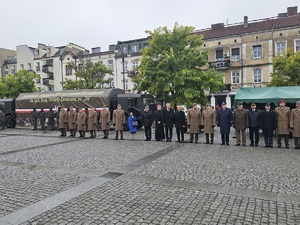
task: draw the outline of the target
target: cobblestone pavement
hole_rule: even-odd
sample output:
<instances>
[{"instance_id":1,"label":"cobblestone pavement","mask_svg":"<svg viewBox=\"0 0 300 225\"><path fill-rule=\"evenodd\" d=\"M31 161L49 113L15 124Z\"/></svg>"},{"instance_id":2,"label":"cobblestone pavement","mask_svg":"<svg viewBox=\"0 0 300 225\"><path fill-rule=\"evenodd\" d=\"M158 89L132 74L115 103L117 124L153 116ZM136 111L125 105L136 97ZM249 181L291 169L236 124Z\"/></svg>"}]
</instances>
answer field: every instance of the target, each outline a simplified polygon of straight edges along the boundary
<instances>
[{"instance_id":1,"label":"cobblestone pavement","mask_svg":"<svg viewBox=\"0 0 300 225\"><path fill-rule=\"evenodd\" d=\"M114 132L110 131L110 139L106 140L101 139L103 133L99 131L96 139L64 138L59 137L59 132L53 131L44 134L40 131L34 131L27 129L10 129L0 133L0 224L103 224L300 224L300 151L289 149L269 149L261 147L235 147L235 139L230 138L230 146L219 146L220 138L217 130L214 144L204 144L204 135L200 134L200 144L183 143L145 142L143 131L139 131L132 142L130 132L124 132L125 141L114 141Z\"/></svg>"}]
</instances>

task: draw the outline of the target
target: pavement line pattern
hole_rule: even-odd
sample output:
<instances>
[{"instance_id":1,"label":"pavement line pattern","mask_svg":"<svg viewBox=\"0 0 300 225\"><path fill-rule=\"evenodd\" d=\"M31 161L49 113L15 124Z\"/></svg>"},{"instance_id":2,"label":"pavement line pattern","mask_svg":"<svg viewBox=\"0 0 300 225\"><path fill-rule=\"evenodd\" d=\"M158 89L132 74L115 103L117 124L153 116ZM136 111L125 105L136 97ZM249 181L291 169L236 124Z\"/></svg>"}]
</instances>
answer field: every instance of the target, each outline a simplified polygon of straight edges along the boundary
<instances>
[{"instance_id":1,"label":"pavement line pattern","mask_svg":"<svg viewBox=\"0 0 300 225\"><path fill-rule=\"evenodd\" d=\"M217 193L223 194L227 194L237 196L260 199L264 200L273 201L283 202L295 204L299 204L300 200L300 196L298 195L279 193L248 189L211 184L205 183L199 183L188 181L159 178L153 177L134 174L125 174L117 179L128 181L142 182L143 183L154 184L172 186L172 187L198 190Z\"/></svg>"},{"instance_id":2,"label":"pavement line pattern","mask_svg":"<svg viewBox=\"0 0 300 225\"><path fill-rule=\"evenodd\" d=\"M45 199L29 206L19 210L0 218L0 225L12 225L20 224L34 217L66 202L97 187L104 184L112 179L100 177L97 177L70 189L53 196Z\"/></svg>"},{"instance_id":3,"label":"pavement line pattern","mask_svg":"<svg viewBox=\"0 0 300 225\"><path fill-rule=\"evenodd\" d=\"M9 151L4 152L0 153L0 155L6 155L15 153L24 151L31 150L44 147L48 147L51 146L64 144L69 143L80 141L81 140L77 140L76 139L72 140L68 140L63 142L61 142L50 144L41 145L33 147L23 148L25 149L20 149Z\"/></svg>"}]
</instances>

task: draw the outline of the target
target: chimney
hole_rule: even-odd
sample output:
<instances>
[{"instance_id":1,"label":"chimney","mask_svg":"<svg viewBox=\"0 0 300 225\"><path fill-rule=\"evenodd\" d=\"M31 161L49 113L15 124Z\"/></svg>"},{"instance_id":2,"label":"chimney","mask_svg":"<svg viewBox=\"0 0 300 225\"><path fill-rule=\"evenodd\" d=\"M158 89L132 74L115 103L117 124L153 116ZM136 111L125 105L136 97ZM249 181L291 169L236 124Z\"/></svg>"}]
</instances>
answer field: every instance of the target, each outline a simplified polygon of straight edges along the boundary
<instances>
[{"instance_id":1,"label":"chimney","mask_svg":"<svg viewBox=\"0 0 300 225\"><path fill-rule=\"evenodd\" d=\"M248 26L248 16L244 16L244 28L247 28Z\"/></svg>"},{"instance_id":2,"label":"chimney","mask_svg":"<svg viewBox=\"0 0 300 225\"><path fill-rule=\"evenodd\" d=\"M212 30L220 29L224 28L224 23L218 23L216 24L212 24L211 27Z\"/></svg>"},{"instance_id":3,"label":"chimney","mask_svg":"<svg viewBox=\"0 0 300 225\"><path fill-rule=\"evenodd\" d=\"M298 13L297 6L293 6L295 7L288 7L287 10L287 15L289 16L293 16L297 14Z\"/></svg>"}]
</instances>

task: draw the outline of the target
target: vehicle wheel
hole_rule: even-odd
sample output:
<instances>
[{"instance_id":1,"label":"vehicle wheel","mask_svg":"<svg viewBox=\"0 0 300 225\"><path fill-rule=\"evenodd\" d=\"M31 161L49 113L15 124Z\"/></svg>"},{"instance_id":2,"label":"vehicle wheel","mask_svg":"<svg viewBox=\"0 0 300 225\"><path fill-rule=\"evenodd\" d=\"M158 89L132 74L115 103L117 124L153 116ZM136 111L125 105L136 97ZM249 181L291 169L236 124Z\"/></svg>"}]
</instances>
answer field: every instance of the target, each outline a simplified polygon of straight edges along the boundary
<instances>
[{"instance_id":1,"label":"vehicle wheel","mask_svg":"<svg viewBox=\"0 0 300 225\"><path fill-rule=\"evenodd\" d=\"M11 117L10 115L5 118L5 123L7 128L14 128L15 126L15 124L13 120L12 115Z\"/></svg>"}]
</instances>

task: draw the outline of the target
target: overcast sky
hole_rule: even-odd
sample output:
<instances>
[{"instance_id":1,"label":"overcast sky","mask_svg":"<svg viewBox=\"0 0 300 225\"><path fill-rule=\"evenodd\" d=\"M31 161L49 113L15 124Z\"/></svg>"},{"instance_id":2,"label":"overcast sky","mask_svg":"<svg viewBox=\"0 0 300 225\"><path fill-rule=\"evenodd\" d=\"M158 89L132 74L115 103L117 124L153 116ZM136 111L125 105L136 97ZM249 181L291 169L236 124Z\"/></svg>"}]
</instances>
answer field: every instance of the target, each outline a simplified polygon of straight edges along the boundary
<instances>
[{"instance_id":1,"label":"overcast sky","mask_svg":"<svg viewBox=\"0 0 300 225\"><path fill-rule=\"evenodd\" d=\"M22 0L1 0L0 25L1 23L0 47L15 50L17 45L27 44L32 47L37 47L37 43L41 43L48 44L52 46L62 46L72 42L84 47L89 50L93 47L101 47L102 51L108 50L108 44L115 44L118 40L122 41L146 37L145 30L153 30L158 27L165 26L171 29L176 21L181 25L193 26L197 29L209 28L212 23L226 22L231 23L242 22L245 15L251 20L276 16L279 13L286 12L287 7L292 6L298 6L298 13L300 9L300 0L205 0L131 0Z\"/></svg>"}]
</instances>

